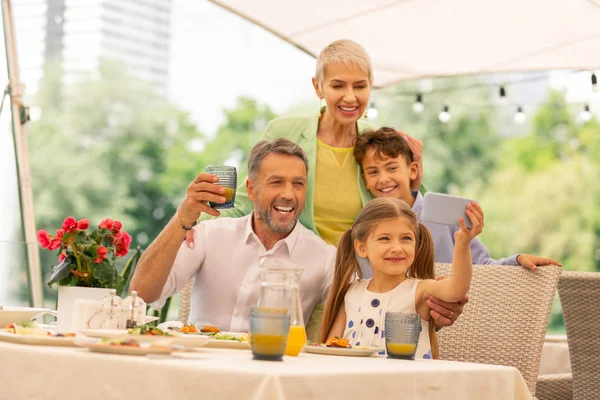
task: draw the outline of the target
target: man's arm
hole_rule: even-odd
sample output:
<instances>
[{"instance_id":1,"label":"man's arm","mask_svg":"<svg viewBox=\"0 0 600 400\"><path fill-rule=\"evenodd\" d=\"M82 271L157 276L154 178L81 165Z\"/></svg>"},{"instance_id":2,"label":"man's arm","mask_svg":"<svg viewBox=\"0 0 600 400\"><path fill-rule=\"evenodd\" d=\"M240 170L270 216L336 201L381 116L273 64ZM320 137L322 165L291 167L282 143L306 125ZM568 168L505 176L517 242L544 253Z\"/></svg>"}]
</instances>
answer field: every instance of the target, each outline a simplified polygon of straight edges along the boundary
<instances>
[{"instance_id":1,"label":"man's arm","mask_svg":"<svg viewBox=\"0 0 600 400\"><path fill-rule=\"evenodd\" d=\"M131 282L131 290L136 290L141 298L148 303L152 303L158 299L166 282L182 242L185 237L186 231L180 226L177 215L174 215L158 236L143 253L140 259Z\"/></svg>"},{"instance_id":2,"label":"man's arm","mask_svg":"<svg viewBox=\"0 0 600 400\"><path fill-rule=\"evenodd\" d=\"M217 177L211 174L203 174L199 175L189 186L185 197L178 210L158 236L144 252L137 266L131 282L131 289L137 291L139 296L149 303L156 301L160 296L186 233L198 218L202 212L215 216L219 216L219 212L209 207L205 202L210 201L221 203L226 201L222 195L225 189L215 184Z\"/></svg>"}]
</instances>

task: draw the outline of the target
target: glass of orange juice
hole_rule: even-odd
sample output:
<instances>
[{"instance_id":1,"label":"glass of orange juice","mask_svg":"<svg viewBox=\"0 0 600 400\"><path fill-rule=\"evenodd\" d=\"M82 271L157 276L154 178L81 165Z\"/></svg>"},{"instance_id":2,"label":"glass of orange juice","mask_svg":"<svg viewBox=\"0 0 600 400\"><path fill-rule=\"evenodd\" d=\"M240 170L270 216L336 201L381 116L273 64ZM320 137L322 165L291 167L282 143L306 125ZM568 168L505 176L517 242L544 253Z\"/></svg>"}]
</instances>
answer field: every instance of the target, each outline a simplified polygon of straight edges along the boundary
<instances>
[{"instance_id":1,"label":"glass of orange juice","mask_svg":"<svg viewBox=\"0 0 600 400\"><path fill-rule=\"evenodd\" d=\"M394 358L414 360L415 353L417 348L421 326L420 314L409 314L398 312L387 312L385 319L385 336L386 350L388 358Z\"/></svg>"},{"instance_id":2,"label":"glass of orange juice","mask_svg":"<svg viewBox=\"0 0 600 400\"><path fill-rule=\"evenodd\" d=\"M205 168L205 172L212 174L218 177L217 185L222 186L225 190L222 196L226 199L225 203L219 203L209 202L209 206L215 209L226 209L233 208L235 204L235 199L237 183L237 172L235 167L231 166L216 166L212 165Z\"/></svg>"},{"instance_id":3,"label":"glass of orange juice","mask_svg":"<svg viewBox=\"0 0 600 400\"><path fill-rule=\"evenodd\" d=\"M287 309L265 308L252 307L250 315L250 343L254 359L273 361L281 361L285 351L288 337L290 322L290 314Z\"/></svg>"}]
</instances>

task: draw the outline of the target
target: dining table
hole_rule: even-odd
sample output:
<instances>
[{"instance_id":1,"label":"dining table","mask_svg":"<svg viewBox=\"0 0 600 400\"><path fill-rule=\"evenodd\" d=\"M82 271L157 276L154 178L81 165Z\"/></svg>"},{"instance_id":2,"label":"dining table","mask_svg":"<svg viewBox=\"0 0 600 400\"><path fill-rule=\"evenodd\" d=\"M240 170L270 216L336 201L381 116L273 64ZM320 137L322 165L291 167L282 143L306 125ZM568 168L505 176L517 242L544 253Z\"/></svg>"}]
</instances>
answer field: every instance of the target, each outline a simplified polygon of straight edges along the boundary
<instances>
[{"instance_id":1,"label":"dining table","mask_svg":"<svg viewBox=\"0 0 600 400\"><path fill-rule=\"evenodd\" d=\"M361 399L470 399L503 400L532 398L523 377L516 368L511 367L426 359L410 360L389 359L384 356L350 357L302 353L296 357L285 356L283 361L261 361L252 359L252 351L201 347L191 351L176 352L170 355L152 355L140 356L94 353L85 348L27 345L0 341L0 398L14 400L57 399L65 400L152 399L186 399L190 398L240 400Z\"/></svg>"}]
</instances>

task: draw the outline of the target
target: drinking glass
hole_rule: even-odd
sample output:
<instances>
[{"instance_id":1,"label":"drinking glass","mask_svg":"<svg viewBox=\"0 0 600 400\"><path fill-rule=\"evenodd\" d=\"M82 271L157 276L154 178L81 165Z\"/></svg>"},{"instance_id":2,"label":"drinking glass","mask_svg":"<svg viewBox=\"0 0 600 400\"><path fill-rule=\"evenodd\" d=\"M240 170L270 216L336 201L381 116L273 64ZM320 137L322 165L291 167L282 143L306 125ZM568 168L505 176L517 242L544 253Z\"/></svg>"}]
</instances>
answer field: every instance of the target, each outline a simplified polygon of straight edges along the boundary
<instances>
[{"instance_id":1,"label":"drinking glass","mask_svg":"<svg viewBox=\"0 0 600 400\"><path fill-rule=\"evenodd\" d=\"M286 309L263 309L256 307L252 307L250 315L250 342L254 359L273 361L282 361L286 346L288 337L290 322L290 312Z\"/></svg>"},{"instance_id":2,"label":"drinking glass","mask_svg":"<svg viewBox=\"0 0 600 400\"><path fill-rule=\"evenodd\" d=\"M385 319L385 337L386 349L388 358L393 358L413 360L415 355L421 329L421 320L419 314L409 314L398 312L387 312Z\"/></svg>"},{"instance_id":3,"label":"drinking glass","mask_svg":"<svg viewBox=\"0 0 600 400\"><path fill-rule=\"evenodd\" d=\"M237 183L237 175L236 168L231 166L207 166L205 172L215 175L219 178L217 185L224 187L225 191L223 195L226 199L225 203L219 203L209 202L209 206L215 209L227 209L234 208Z\"/></svg>"}]
</instances>

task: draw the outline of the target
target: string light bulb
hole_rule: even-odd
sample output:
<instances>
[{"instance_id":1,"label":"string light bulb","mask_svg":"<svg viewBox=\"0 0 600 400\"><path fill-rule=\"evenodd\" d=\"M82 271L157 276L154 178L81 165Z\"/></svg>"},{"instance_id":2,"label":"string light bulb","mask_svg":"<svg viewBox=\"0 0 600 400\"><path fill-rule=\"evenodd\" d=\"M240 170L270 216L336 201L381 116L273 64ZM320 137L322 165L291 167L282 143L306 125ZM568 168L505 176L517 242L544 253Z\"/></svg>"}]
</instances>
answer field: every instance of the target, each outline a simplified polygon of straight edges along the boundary
<instances>
[{"instance_id":1,"label":"string light bulb","mask_svg":"<svg viewBox=\"0 0 600 400\"><path fill-rule=\"evenodd\" d=\"M598 84L597 82L597 78L595 74L596 73L592 73L591 77L592 89L594 92L598 92L599 90Z\"/></svg>"},{"instance_id":2,"label":"string light bulb","mask_svg":"<svg viewBox=\"0 0 600 400\"><path fill-rule=\"evenodd\" d=\"M446 104L444 104L444 105L441 112L440 112L438 117L441 123L448 123L451 119L451 115L449 111L449 106Z\"/></svg>"},{"instance_id":3,"label":"string light bulb","mask_svg":"<svg viewBox=\"0 0 600 400\"><path fill-rule=\"evenodd\" d=\"M414 113L419 114L424 110L424 105L422 100L422 96L421 94L417 94L416 96L416 100L412 107Z\"/></svg>"},{"instance_id":4,"label":"string light bulb","mask_svg":"<svg viewBox=\"0 0 600 400\"><path fill-rule=\"evenodd\" d=\"M499 88L499 92L500 102L502 104L506 104L508 101L508 99L506 95L506 90L503 85Z\"/></svg>"},{"instance_id":5,"label":"string light bulb","mask_svg":"<svg viewBox=\"0 0 600 400\"><path fill-rule=\"evenodd\" d=\"M376 107L374 102L371 102L367 110L368 119L370 120L374 120L378 118L378 111Z\"/></svg>"},{"instance_id":6,"label":"string light bulb","mask_svg":"<svg viewBox=\"0 0 600 400\"><path fill-rule=\"evenodd\" d=\"M519 125L524 123L526 119L526 116L524 112L523 113L523 108L520 106L518 106L517 109L516 114L515 112L514 119L515 123L519 124Z\"/></svg>"},{"instance_id":7,"label":"string light bulb","mask_svg":"<svg viewBox=\"0 0 600 400\"><path fill-rule=\"evenodd\" d=\"M586 122L590 121L592 116L590 110L590 106L587 104L585 104L580 114L580 119L582 122Z\"/></svg>"}]
</instances>

